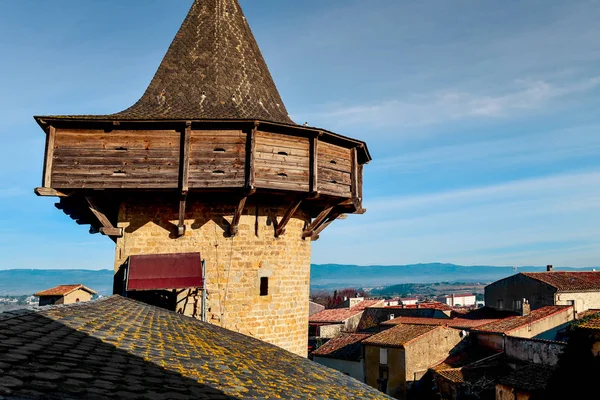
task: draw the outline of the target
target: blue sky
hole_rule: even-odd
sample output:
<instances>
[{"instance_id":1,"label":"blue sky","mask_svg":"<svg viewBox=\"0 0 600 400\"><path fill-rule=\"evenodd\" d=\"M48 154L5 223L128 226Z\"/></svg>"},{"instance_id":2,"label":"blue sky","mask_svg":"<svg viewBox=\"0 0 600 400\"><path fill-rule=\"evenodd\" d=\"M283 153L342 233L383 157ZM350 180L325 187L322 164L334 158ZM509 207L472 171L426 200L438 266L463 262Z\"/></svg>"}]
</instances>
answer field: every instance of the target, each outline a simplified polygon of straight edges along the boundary
<instances>
[{"instance_id":1,"label":"blue sky","mask_svg":"<svg viewBox=\"0 0 600 400\"><path fill-rule=\"evenodd\" d=\"M313 245L313 263L398 264L442 261L462 264L599 266L600 262L600 45L600 1L559 1L529 0L517 2L476 1L320 0L240 0L287 107L295 122L319 126L367 141L374 159L366 168L364 202L368 212L361 216L351 216L330 226ZM41 182L44 135L31 118L36 114L112 113L130 106L144 91L191 4L191 0L57 0L49 1L0 1L0 74L3 83L0 99L0 181L0 234L1 268L112 268L114 243L99 235L91 235L53 207L54 199L36 197L31 190Z\"/></svg>"}]
</instances>

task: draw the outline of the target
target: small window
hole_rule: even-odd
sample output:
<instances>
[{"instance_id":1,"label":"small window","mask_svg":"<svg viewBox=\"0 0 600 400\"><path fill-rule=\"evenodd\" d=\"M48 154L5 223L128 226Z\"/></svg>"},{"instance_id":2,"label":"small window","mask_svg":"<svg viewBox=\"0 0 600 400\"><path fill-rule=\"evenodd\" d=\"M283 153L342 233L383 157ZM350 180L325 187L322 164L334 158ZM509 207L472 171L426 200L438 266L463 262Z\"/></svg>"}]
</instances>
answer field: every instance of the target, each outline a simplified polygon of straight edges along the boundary
<instances>
[{"instance_id":1,"label":"small window","mask_svg":"<svg viewBox=\"0 0 600 400\"><path fill-rule=\"evenodd\" d=\"M503 299L498 299L497 302L497 308L499 309L503 309L504 307Z\"/></svg>"},{"instance_id":2,"label":"small window","mask_svg":"<svg viewBox=\"0 0 600 400\"><path fill-rule=\"evenodd\" d=\"M80 299L78 298L77 297L75 301L76 303L80 302Z\"/></svg>"},{"instance_id":3,"label":"small window","mask_svg":"<svg viewBox=\"0 0 600 400\"><path fill-rule=\"evenodd\" d=\"M387 352L387 348L380 348L380 364L385 365L387 365L388 362L387 357L388 356Z\"/></svg>"},{"instance_id":4,"label":"small window","mask_svg":"<svg viewBox=\"0 0 600 400\"><path fill-rule=\"evenodd\" d=\"M268 294L268 277L261 277L260 280L260 296L267 296Z\"/></svg>"}]
</instances>

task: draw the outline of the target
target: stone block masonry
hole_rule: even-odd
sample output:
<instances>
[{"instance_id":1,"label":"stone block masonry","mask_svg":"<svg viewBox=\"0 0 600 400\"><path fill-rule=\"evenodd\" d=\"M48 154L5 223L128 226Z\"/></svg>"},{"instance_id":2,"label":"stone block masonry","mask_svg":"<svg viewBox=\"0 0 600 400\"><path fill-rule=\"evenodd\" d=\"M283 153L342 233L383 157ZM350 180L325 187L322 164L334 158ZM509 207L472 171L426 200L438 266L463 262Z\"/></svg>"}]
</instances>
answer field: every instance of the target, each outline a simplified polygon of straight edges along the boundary
<instances>
[{"instance_id":1,"label":"stone block masonry","mask_svg":"<svg viewBox=\"0 0 600 400\"><path fill-rule=\"evenodd\" d=\"M239 232L234 238L227 235L236 205L234 201L212 201L189 199L186 210L186 232L184 236L177 238L178 203L163 196L126 200L120 205L118 226L124 228L124 235L117 240L115 264L116 272L130 255L199 252L206 261L207 317L208 322L260 339L302 356L307 356L310 262L310 239L302 240L302 232L308 217L299 209L287 225L286 233L278 238L274 238L274 227L269 215L268 208L281 219L288 205L272 204L250 197L240 219ZM199 295L192 292L193 299L184 302L183 312L199 318L199 307L191 305L199 299ZM263 287L267 284L267 293L261 293L261 280Z\"/></svg>"}]
</instances>

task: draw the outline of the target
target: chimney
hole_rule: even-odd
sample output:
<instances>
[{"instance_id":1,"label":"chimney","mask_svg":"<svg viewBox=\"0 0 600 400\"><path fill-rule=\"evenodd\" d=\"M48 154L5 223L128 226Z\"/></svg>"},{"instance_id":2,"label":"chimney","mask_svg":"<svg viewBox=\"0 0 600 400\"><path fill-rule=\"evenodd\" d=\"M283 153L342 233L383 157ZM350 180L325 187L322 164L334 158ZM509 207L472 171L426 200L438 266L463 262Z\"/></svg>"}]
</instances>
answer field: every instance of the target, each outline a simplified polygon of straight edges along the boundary
<instances>
[{"instance_id":1,"label":"chimney","mask_svg":"<svg viewBox=\"0 0 600 400\"><path fill-rule=\"evenodd\" d=\"M553 270L553 266L551 265L547 265L546 270L548 272L552 272Z\"/></svg>"},{"instance_id":2,"label":"chimney","mask_svg":"<svg viewBox=\"0 0 600 400\"><path fill-rule=\"evenodd\" d=\"M527 299L525 298L522 299L522 304L521 315L524 316L528 315L529 314L531 310L530 305Z\"/></svg>"},{"instance_id":3,"label":"chimney","mask_svg":"<svg viewBox=\"0 0 600 400\"><path fill-rule=\"evenodd\" d=\"M454 306L455 304L455 296L453 292L451 295L451 304L449 305Z\"/></svg>"}]
</instances>

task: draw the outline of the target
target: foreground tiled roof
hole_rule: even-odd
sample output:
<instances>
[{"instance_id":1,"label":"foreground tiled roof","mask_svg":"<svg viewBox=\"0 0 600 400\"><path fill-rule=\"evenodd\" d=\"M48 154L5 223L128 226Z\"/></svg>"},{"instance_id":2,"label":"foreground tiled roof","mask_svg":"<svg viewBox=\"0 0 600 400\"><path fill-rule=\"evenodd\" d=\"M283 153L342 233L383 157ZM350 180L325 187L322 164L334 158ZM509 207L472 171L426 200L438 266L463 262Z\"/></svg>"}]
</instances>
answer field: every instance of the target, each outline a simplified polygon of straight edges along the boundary
<instances>
[{"instance_id":1,"label":"foreground tiled roof","mask_svg":"<svg viewBox=\"0 0 600 400\"><path fill-rule=\"evenodd\" d=\"M577 291L600 290L600 272L593 271L579 272L558 271L554 272L522 273L521 274L530 278L538 280L558 289L560 291Z\"/></svg>"},{"instance_id":2,"label":"foreground tiled roof","mask_svg":"<svg viewBox=\"0 0 600 400\"><path fill-rule=\"evenodd\" d=\"M448 380L455 383L461 383L465 382L465 378L462 371L462 368L451 368L447 369L437 370L436 373Z\"/></svg>"},{"instance_id":3,"label":"foreground tiled roof","mask_svg":"<svg viewBox=\"0 0 600 400\"><path fill-rule=\"evenodd\" d=\"M88 288L81 284L72 284L70 285L60 285L53 288L38 292L33 295L38 296L65 296L75 291L76 290L81 289L88 292L88 293L95 294L98 292Z\"/></svg>"},{"instance_id":4,"label":"foreground tiled roof","mask_svg":"<svg viewBox=\"0 0 600 400\"><path fill-rule=\"evenodd\" d=\"M354 361L358 361L361 357L361 342L371 336L371 334L353 333L343 333L338 336L330 340L311 354L314 356L318 356L339 359Z\"/></svg>"},{"instance_id":5,"label":"foreground tiled roof","mask_svg":"<svg viewBox=\"0 0 600 400\"><path fill-rule=\"evenodd\" d=\"M521 390L533 392L534 391L543 391L547 386L555 370L553 367L539 364L529 364L504 377L500 378L498 383Z\"/></svg>"},{"instance_id":6,"label":"foreground tiled roof","mask_svg":"<svg viewBox=\"0 0 600 400\"><path fill-rule=\"evenodd\" d=\"M491 323L497 321L496 319L491 319L475 320L459 318L430 318L408 317L402 317L402 316L380 323L384 326L390 326L402 324L429 325L439 325L457 328L473 328Z\"/></svg>"},{"instance_id":7,"label":"foreground tiled roof","mask_svg":"<svg viewBox=\"0 0 600 400\"><path fill-rule=\"evenodd\" d=\"M366 308L374 306L384 302L384 300L364 300L351 308L325 309L309 317L309 323L341 323L350 318L364 311Z\"/></svg>"},{"instance_id":8,"label":"foreground tiled roof","mask_svg":"<svg viewBox=\"0 0 600 400\"><path fill-rule=\"evenodd\" d=\"M510 333L510 332L528 325L550 317L557 314L567 311L572 313L572 306L547 306L531 311L527 316L516 316L503 319L475 328L475 330L480 331L502 333Z\"/></svg>"},{"instance_id":9,"label":"foreground tiled roof","mask_svg":"<svg viewBox=\"0 0 600 400\"><path fill-rule=\"evenodd\" d=\"M386 330L371 337L363 341L363 344L368 345L391 347L402 347L412 341L436 329L444 329L444 327L428 325L406 325L402 324Z\"/></svg>"},{"instance_id":10,"label":"foreground tiled roof","mask_svg":"<svg viewBox=\"0 0 600 400\"><path fill-rule=\"evenodd\" d=\"M600 313L596 310L593 314L586 316L590 319L578 325L578 328L586 329L589 330L600 331Z\"/></svg>"},{"instance_id":11,"label":"foreground tiled roof","mask_svg":"<svg viewBox=\"0 0 600 400\"><path fill-rule=\"evenodd\" d=\"M149 86L141 98L131 107L119 113L107 116L77 116L89 119L143 120L154 119L186 119L190 120L211 119L263 120L293 125L258 46L237 0L195 0L190 11L173 41ZM152 25L161 21L147 21ZM76 116L61 117L71 118Z\"/></svg>"},{"instance_id":12,"label":"foreground tiled roof","mask_svg":"<svg viewBox=\"0 0 600 400\"><path fill-rule=\"evenodd\" d=\"M158 399L311 398L343 399L386 398L383 394L343 374L261 341L178 314L117 296L112 296L101 300L73 305L20 311L0 314L0 397L26 399L100 399L104 398L133 399L137 398Z\"/></svg>"}]
</instances>

